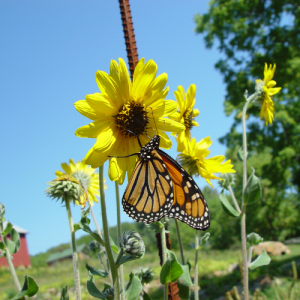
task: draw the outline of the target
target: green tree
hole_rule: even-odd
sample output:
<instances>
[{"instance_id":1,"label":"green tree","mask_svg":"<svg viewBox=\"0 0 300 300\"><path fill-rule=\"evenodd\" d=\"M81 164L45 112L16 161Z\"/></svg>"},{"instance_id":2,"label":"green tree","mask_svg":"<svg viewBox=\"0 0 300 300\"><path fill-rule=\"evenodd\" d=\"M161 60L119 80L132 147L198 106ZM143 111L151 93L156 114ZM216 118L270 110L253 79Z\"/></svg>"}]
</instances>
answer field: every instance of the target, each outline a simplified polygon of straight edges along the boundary
<instances>
[{"instance_id":1,"label":"green tree","mask_svg":"<svg viewBox=\"0 0 300 300\"><path fill-rule=\"evenodd\" d=\"M256 175L262 178L263 190L263 197L259 200L262 204L250 206L247 213L247 224L248 232L259 230L264 237L270 239L283 239L300 234L299 217L299 206L296 200L299 192L300 184L300 125L298 121L300 117L300 103L299 99L300 91L300 1L275 0L271 1L257 0L252 1L240 0L211 0L208 12L202 15L197 14L195 18L197 32L203 34L206 45L209 48L216 44L222 55L215 65L224 77L227 89L224 105L226 115L234 114L234 122L229 132L219 140L228 147L228 156L234 160L236 169L241 173L239 164L235 159L236 152L241 143L241 135L238 131L238 127L241 121L241 113L244 102L243 95L246 89L250 93L254 93L254 79L263 78L264 63L276 63L277 67L274 78L277 82L277 86L282 86L282 91L273 97L275 108L275 119L272 125L265 126L264 121L259 120L259 109L255 106L249 107L248 112L249 116L247 129L248 135L248 149L252 157L250 165L256 169ZM237 187L241 187L241 178L237 177Z\"/></svg>"}]
</instances>

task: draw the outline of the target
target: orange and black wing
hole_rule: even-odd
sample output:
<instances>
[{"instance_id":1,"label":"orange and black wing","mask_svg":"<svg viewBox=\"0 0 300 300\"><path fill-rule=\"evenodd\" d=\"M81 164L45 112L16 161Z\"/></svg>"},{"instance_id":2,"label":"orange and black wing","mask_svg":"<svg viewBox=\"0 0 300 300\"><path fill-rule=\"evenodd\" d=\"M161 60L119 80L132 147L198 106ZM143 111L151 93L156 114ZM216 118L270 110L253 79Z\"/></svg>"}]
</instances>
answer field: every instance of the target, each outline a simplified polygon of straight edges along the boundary
<instances>
[{"instance_id":1,"label":"orange and black wing","mask_svg":"<svg viewBox=\"0 0 300 300\"><path fill-rule=\"evenodd\" d=\"M209 227L210 223L209 210L205 199L200 189L192 178L176 161L163 151L157 150L163 160L173 181L174 199L173 205L166 215L172 218L175 218L185 223L191 227L197 229L201 230L205 230Z\"/></svg>"},{"instance_id":2,"label":"orange and black wing","mask_svg":"<svg viewBox=\"0 0 300 300\"><path fill-rule=\"evenodd\" d=\"M140 158L137 162L123 196L122 203L124 211L132 218L136 221L140 222L149 223L160 220L165 215L166 215L171 208L174 198L173 183L166 166L160 155L158 154L156 150L152 150L150 156L146 159Z\"/></svg>"}]
</instances>

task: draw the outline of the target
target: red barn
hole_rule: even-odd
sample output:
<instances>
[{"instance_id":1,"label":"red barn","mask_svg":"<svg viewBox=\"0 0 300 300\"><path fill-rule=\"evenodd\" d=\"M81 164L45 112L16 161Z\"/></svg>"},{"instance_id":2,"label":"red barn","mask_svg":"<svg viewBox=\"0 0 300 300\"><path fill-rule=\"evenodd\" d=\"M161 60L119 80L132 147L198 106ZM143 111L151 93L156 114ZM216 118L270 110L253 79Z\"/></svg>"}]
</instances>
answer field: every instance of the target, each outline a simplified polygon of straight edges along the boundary
<instances>
[{"instance_id":1,"label":"red barn","mask_svg":"<svg viewBox=\"0 0 300 300\"><path fill-rule=\"evenodd\" d=\"M20 237L20 248L18 252L12 255L13 256L13 260L12 261L15 267L22 266L29 267L30 265L30 257L28 251L27 243L26 238L27 231L13 224L13 228L19 233ZM3 266L8 266L7 262L6 257L0 257L0 267ZM6 222L5 221L3 225L4 229L6 226ZM9 240L10 239L10 235L8 235Z\"/></svg>"}]
</instances>

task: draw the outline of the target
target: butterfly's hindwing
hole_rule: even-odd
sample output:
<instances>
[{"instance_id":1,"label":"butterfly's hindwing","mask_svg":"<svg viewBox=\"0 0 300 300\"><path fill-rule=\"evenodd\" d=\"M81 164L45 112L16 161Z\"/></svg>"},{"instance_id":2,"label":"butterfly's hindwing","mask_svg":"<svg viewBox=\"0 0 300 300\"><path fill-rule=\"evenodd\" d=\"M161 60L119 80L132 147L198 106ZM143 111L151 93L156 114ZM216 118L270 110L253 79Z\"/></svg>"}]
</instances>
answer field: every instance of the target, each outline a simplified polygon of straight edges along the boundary
<instances>
[{"instance_id":1,"label":"butterfly's hindwing","mask_svg":"<svg viewBox=\"0 0 300 300\"><path fill-rule=\"evenodd\" d=\"M136 164L136 165L124 194L122 201L124 211L133 219L140 222L149 223L160 220L163 216L167 214L171 207L173 202L174 196L172 180L162 159L155 149L147 154L150 158L140 158Z\"/></svg>"},{"instance_id":2,"label":"butterfly's hindwing","mask_svg":"<svg viewBox=\"0 0 300 300\"><path fill-rule=\"evenodd\" d=\"M185 170L173 159L164 152L160 150L158 152L162 158L166 165L173 182L174 194L174 201L171 209L166 215L172 218L175 218L185 223L193 228L203 230L207 229L210 225L209 212L207 204L201 191L195 182Z\"/></svg>"}]
</instances>

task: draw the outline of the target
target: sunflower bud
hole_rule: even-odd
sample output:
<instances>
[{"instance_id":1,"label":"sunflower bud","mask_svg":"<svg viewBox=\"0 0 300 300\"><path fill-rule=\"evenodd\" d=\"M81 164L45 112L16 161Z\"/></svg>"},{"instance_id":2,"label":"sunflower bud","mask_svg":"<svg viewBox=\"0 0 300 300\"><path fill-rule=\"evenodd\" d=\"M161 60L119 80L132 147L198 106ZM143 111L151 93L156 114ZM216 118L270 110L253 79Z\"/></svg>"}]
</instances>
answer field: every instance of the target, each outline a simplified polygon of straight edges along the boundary
<instances>
[{"instance_id":1,"label":"sunflower bud","mask_svg":"<svg viewBox=\"0 0 300 300\"><path fill-rule=\"evenodd\" d=\"M140 267L132 272L140 279L142 284L146 284L151 282L154 278L154 275L152 270L148 268L144 268Z\"/></svg>"},{"instance_id":2,"label":"sunflower bud","mask_svg":"<svg viewBox=\"0 0 300 300\"><path fill-rule=\"evenodd\" d=\"M218 183L221 188L224 189L228 190L228 188L229 186L234 187L235 185L235 178L234 174L228 173L224 173L226 174L220 174L219 177L223 180L219 180Z\"/></svg>"},{"instance_id":3,"label":"sunflower bud","mask_svg":"<svg viewBox=\"0 0 300 300\"><path fill-rule=\"evenodd\" d=\"M88 245L89 250L93 253L99 253L100 251L100 245L99 243L95 241L91 241Z\"/></svg>"},{"instance_id":4,"label":"sunflower bud","mask_svg":"<svg viewBox=\"0 0 300 300\"><path fill-rule=\"evenodd\" d=\"M104 288L103 292L102 292L105 297L105 299L114 299L114 289L113 287L109 287L105 289Z\"/></svg>"},{"instance_id":5,"label":"sunflower bud","mask_svg":"<svg viewBox=\"0 0 300 300\"><path fill-rule=\"evenodd\" d=\"M73 201L74 203L79 200L81 195L85 196L81 198L85 201L79 204L83 205L86 203L87 199L86 194L81 185L80 182L70 175L63 175L52 181L46 184L50 185L46 190L46 194L53 199L57 200L61 199L62 203L66 201Z\"/></svg>"},{"instance_id":6,"label":"sunflower bud","mask_svg":"<svg viewBox=\"0 0 300 300\"><path fill-rule=\"evenodd\" d=\"M121 237L120 242L120 246L127 255L130 255L136 257L142 257L144 254L145 250L145 246L143 241L140 235L136 232L132 230L128 231L129 232L124 231Z\"/></svg>"}]
</instances>

